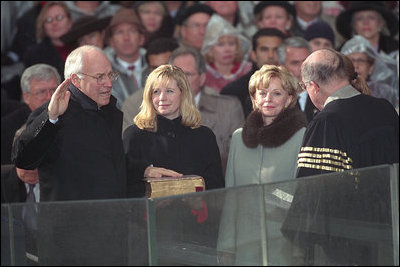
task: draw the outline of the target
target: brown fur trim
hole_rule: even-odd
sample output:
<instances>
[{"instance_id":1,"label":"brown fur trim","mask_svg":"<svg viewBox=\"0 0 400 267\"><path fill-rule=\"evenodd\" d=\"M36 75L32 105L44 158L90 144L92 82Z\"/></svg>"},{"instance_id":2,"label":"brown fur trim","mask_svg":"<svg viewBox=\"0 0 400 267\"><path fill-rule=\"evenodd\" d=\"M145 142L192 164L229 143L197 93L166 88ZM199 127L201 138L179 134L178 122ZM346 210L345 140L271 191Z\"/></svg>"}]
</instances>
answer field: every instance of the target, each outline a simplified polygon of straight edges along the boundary
<instances>
[{"instance_id":1,"label":"brown fur trim","mask_svg":"<svg viewBox=\"0 0 400 267\"><path fill-rule=\"evenodd\" d=\"M307 121L304 113L297 108L291 108L285 110L278 115L271 125L264 126L261 112L257 111L250 113L246 120L242 133L242 139L245 145L250 148L255 148L259 144L265 147L277 147L283 144L293 136L298 130L307 125Z\"/></svg>"}]
</instances>

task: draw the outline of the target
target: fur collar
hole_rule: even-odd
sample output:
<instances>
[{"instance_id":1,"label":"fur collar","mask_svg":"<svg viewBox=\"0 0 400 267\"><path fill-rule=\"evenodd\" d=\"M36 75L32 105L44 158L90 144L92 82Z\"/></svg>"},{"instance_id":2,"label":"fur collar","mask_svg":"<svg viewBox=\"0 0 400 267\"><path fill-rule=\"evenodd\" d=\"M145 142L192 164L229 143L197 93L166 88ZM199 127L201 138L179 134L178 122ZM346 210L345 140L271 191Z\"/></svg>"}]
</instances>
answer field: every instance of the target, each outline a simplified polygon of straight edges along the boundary
<instances>
[{"instance_id":1,"label":"fur collar","mask_svg":"<svg viewBox=\"0 0 400 267\"><path fill-rule=\"evenodd\" d=\"M306 127L307 121L304 113L297 108L291 108L285 110L278 115L271 125L264 126L261 111L254 111L249 114L244 125L242 133L242 139L245 145L250 148L255 148L260 144L264 147L277 147L283 144L293 136L297 131L303 127Z\"/></svg>"}]
</instances>

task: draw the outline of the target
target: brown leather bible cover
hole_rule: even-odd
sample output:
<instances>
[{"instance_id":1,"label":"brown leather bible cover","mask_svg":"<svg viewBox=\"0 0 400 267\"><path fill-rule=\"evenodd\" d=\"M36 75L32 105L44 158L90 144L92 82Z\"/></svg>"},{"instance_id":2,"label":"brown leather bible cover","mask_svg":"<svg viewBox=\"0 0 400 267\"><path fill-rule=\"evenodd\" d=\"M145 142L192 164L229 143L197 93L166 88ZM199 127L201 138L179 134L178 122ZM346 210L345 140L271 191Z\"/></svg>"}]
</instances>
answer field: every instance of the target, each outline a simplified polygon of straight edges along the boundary
<instances>
[{"instance_id":1,"label":"brown leather bible cover","mask_svg":"<svg viewBox=\"0 0 400 267\"><path fill-rule=\"evenodd\" d=\"M184 194L201 191L205 191L205 183L203 177L196 175L185 175L182 177L173 177L151 178L145 178L144 181L146 185L146 194L145 194L147 198L153 198L169 196L174 195Z\"/></svg>"}]
</instances>

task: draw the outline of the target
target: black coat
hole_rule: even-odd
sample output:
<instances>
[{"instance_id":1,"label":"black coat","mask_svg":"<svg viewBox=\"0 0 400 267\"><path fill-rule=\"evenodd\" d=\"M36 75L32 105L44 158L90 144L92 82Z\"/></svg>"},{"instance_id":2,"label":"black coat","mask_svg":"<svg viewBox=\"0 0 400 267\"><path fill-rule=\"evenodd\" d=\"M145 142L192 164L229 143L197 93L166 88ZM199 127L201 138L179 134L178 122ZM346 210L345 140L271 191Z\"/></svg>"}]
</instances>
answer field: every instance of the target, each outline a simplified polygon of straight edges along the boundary
<instances>
[{"instance_id":1,"label":"black coat","mask_svg":"<svg viewBox=\"0 0 400 267\"><path fill-rule=\"evenodd\" d=\"M24 103L17 108L12 112L6 115L1 118L1 164L11 164L11 151L14 137L15 133L26 121L28 117L31 112L30 108Z\"/></svg>"},{"instance_id":2,"label":"black coat","mask_svg":"<svg viewBox=\"0 0 400 267\"><path fill-rule=\"evenodd\" d=\"M47 64L56 68L59 73L61 77L64 77L64 66L65 62L61 57L55 46L51 42L49 38L45 38L42 42L29 46L26 50L24 54L23 61L26 68L31 66L35 64L42 63Z\"/></svg>"},{"instance_id":3,"label":"black coat","mask_svg":"<svg viewBox=\"0 0 400 267\"><path fill-rule=\"evenodd\" d=\"M241 77L237 80L230 83L223 87L220 93L223 94L237 96L240 101L241 102L244 113L245 119L253 110L248 88L249 81L251 77L257 69L257 66L253 64L253 67L251 71Z\"/></svg>"},{"instance_id":4,"label":"black coat","mask_svg":"<svg viewBox=\"0 0 400 267\"><path fill-rule=\"evenodd\" d=\"M70 89L71 95L68 107L65 113L59 117L59 121L54 125L48 120L47 103L32 112L27 122L27 128L21 135L13 149L12 155L14 163L19 167L25 169L31 169L38 168L40 180L41 201L79 200L121 198L126 197L126 173L123 149L121 137L122 125L122 113L115 106L116 99L111 97L111 103L98 110L96 103L71 84Z\"/></svg>"},{"instance_id":5,"label":"black coat","mask_svg":"<svg viewBox=\"0 0 400 267\"><path fill-rule=\"evenodd\" d=\"M152 132L139 129L136 125L132 125L127 128L124 133L123 138L124 149L126 154L128 167L128 194L133 194L133 196L144 196L144 192L143 173L136 171L134 160L142 160L157 167L161 167L171 169L186 175L193 174L202 176L205 179L206 189L211 189L224 187L224 180L222 174L221 160L219 151L214 133L208 128L204 126L194 129L181 125L181 117L173 120L170 120L162 116L157 116L157 132Z\"/></svg>"},{"instance_id":6,"label":"black coat","mask_svg":"<svg viewBox=\"0 0 400 267\"><path fill-rule=\"evenodd\" d=\"M18 203L26 201L27 194L25 185L23 181L19 179L17 175L15 166L11 164L1 165L1 203Z\"/></svg>"}]
</instances>

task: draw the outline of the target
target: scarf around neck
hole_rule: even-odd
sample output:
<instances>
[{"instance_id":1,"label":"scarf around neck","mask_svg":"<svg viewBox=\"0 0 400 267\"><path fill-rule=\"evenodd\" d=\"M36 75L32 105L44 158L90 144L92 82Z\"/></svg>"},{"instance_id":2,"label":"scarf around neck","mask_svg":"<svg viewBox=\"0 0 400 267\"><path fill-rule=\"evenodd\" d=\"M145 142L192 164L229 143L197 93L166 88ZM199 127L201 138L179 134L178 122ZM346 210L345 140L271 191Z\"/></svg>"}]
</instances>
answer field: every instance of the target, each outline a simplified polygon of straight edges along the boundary
<instances>
[{"instance_id":1,"label":"scarf around neck","mask_svg":"<svg viewBox=\"0 0 400 267\"><path fill-rule=\"evenodd\" d=\"M269 126L264 126L262 115L260 111L252 111L248 116L245 122L242 133L242 139L245 145L250 148L255 148L260 144L264 147L276 147L280 146L290 139L297 131L307 125L307 121L304 113L295 107L295 108L284 109Z\"/></svg>"}]
</instances>

